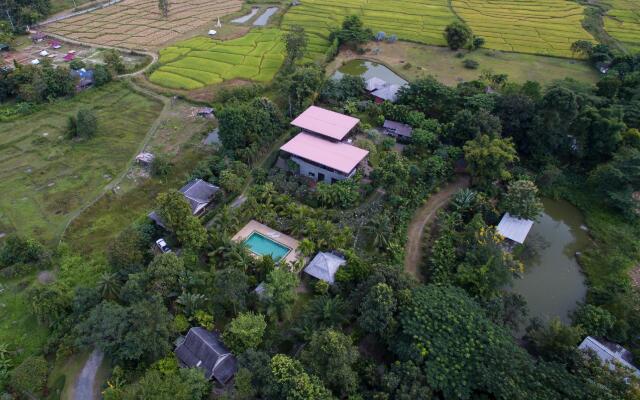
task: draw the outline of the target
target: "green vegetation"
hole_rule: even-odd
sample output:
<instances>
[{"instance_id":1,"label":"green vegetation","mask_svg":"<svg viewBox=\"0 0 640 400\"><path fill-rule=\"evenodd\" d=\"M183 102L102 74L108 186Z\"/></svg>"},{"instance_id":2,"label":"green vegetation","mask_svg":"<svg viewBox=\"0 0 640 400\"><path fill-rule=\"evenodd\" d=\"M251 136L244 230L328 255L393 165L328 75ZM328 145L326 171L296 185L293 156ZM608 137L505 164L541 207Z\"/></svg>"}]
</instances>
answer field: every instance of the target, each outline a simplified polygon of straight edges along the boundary
<instances>
[{"instance_id":1,"label":"green vegetation","mask_svg":"<svg viewBox=\"0 0 640 400\"><path fill-rule=\"evenodd\" d=\"M205 37L197 37L183 41L161 50L160 55L160 67L150 75L150 79L153 83L170 88L191 90L233 79L241 79L267 82L271 80L284 61L284 45L281 41L281 31L277 29L262 29L255 30L240 38L226 41L213 40Z\"/></svg>"},{"instance_id":2,"label":"green vegetation","mask_svg":"<svg viewBox=\"0 0 640 400\"><path fill-rule=\"evenodd\" d=\"M58 239L70 217L86 203L90 201L127 166L152 121L156 118L160 108L158 103L133 91L124 82L86 91L70 100L61 100L49 106L44 110L11 122L0 123L0 188L3 194L0 200L0 231L15 231L25 234L32 235L45 242L50 243ZM82 108L92 109L98 119L98 129L93 138L70 142L65 136L68 118Z\"/></svg>"},{"instance_id":3,"label":"green vegetation","mask_svg":"<svg viewBox=\"0 0 640 400\"><path fill-rule=\"evenodd\" d=\"M603 18L604 23L604 27L607 33L622 43L625 48L630 51L636 51L640 50L640 4L632 0L606 0L602 2L610 7L606 12Z\"/></svg>"}]
</instances>

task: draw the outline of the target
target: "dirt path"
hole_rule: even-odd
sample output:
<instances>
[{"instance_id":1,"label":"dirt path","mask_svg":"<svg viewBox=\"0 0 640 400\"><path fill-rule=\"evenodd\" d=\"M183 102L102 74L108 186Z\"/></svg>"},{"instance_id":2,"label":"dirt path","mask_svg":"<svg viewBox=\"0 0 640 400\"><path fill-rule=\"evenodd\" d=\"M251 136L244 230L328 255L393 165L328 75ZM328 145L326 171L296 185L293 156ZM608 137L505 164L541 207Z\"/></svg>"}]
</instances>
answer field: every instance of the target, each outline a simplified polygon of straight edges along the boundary
<instances>
[{"instance_id":1,"label":"dirt path","mask_svg":"<svg viewBox=\"0 0 640 400\"><path fill-rule=\"evenodd\" d=\"M82 369L75 383L74 388L73 400L83 400L98 399L98 389L95 384L96 379L96 375L104 357L102 352L96 349L90 355Z\"/></svg>"},{"instance_id":2,"label":"dirt path","mask_svg":"<svg viewBox=\"0 0 640 400\"><path fill-rule=\"evenodd\" d=\"M423 258L422 250L424 230L427 224L431 222L439 209L446 205L454 194L459 190L469 185L469 178L465 176L461 176L431 196L427 202L416 211L408 229L408 240L405 247L405 271L422 281L422 277L419 271L419 267Z\"/></svg>"}]
</instances>

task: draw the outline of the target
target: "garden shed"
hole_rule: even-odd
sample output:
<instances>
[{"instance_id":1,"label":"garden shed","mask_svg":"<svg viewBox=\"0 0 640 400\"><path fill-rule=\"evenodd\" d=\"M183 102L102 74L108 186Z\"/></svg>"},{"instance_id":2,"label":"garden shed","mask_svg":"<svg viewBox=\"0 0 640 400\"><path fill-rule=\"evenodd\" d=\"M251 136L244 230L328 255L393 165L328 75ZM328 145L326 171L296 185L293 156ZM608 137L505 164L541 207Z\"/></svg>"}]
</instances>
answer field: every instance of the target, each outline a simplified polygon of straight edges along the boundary
<instances>
[{"instance_id":1,"label":"garden shed","mask_svg":"<svg viewBox=\"0 0 640 400\"><path fill-rule=\"evenodd\" d=\"M307 266L303 271L316 278L332 284L335 282L335 274L342 265L346 264L346 260L344 258L333 253L325 252L319 252Z\"/></svg>"},{"instance_id":2,"label":"garden shed","mask_svg":"<svg viewBox=\"0 0 640 400\"><path fill-rule=\"evenodd\" d=\"M175 353L182 366L189 368L198 368L204 371L205 377L210 380L215 378L220 383L224 385L233 377L237 369L237 362L235 358L223 344L220 338L219 334L209 331L201 327L195 327L190 329L183 341L176 348Z\"/></svg>"},{"instance_id":3,"label":"garden shed","mask_svg":"<svg viewBox=\"0 0 640 400\"><path fill-rule=\"evenodd\" d=\"M413 128L406 124L395 121L385 120L383 126L383 130L385 134L398 138L402 138L407 139L411 137Z\"/></svg>"},{"instance_id":4,"label":"garden shed","mask_svg":"<svg viewBox=\"0 0 640 400\"><path fill-rule=\"evenodd\" d=\"M520 244L523 244L534 222L531 220L518 218L513 216L506 212L497 227L497 232L506 238Z\"/></svg>"}]
</instances>

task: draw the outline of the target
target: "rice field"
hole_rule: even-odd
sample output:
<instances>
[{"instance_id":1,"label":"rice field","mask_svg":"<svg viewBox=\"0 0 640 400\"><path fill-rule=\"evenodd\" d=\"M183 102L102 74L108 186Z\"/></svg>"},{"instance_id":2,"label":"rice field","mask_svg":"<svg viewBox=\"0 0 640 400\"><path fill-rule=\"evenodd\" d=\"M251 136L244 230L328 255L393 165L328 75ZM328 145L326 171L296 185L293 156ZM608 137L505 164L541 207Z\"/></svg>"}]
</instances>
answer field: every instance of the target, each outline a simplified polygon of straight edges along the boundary
<instances>
[{"instance_id":1,"label":"rice field","mask_svg":"<svg viewBox=\"0 0 640 400\"><path fill-rule=\"evenodd\" d=\"M487 41L485 47L493 49L526 53L566 57L573 57L569 47L575 40L594 40L592 36L582 28L581 22L584 18L584 7L576 3L564 0L538 0L534 2L530 0L452 0L452 6L454 10L472 29L474 34L484 37Z\"/></svg>"},{"instance_id":2,"label":"rice field","mask_svg":"<svg viewBox=\"0 0 640 400\"><path fill-rule=\"evenodd\" d=\"M150 81L158 85L169 88L191 90L233 79L242 79L263 82L267 82L272 79L281 66L284 60L284 45L281 40L281 31L277 29L257 29L240 38L226 41L213 40L207 37L195 37L175 44L160 51L160 67L150 75Z\"/></svg>"},{"instance_id":3,"label":"rice field","mask_svg":"<svg viewBox=\"0 0 640 400\"><path fill-rule=\"evenodd\" d=\"M606 3L612 7L604 17L604 27L607 33L618 41L629 50L634 51L640 51L640 3L636 0L607 0Z\"/></svg>"},{"instance_id":4,"label":"rice field","mask_svg":"<svg viewBox=\"0 0 640 400\"><path fill-rule=\"evenodd\" d=\"M147 49L159 46L181 35L199 28L207 24L211 24L219 18L240 10L243 0L171 0L168 17L164 19L159 10L157 0L124 0L117 4L85 14L70 18L47 25L44 30L76 40L98 45L105 45L136 49Z\"/></svg>"},{"instance_id":5,"label":"rice field","mask_svg":"<svg viewBox=\"0 0 640 400\"><path fill-rule=\"evenodd\" d=\"M571 57L570 44L577 40L594 40L582 27L581 22L584 17L584 8L576 3L565 0L470 0L440 0L304 0L301 5L290 8L283 18L282 25L285 30L294 24L304 26L309 35L309 49L307 57L313 59L321 58L327 49L329 32L340 25L345 16L353 14L361 16L363 22L375 32L382 31L388 36L394 34L400 39L432 45L445 45L443 30L451 22L459 18L469 24L476 35L483 36L486 40L485 47L498 50L547 55Z\"/></svg>"},{"instance_id":6,"label":"rice field","mask_svg":"<svg viewBox=\"0 0 640 400\"><path fill-rule=\"evenodd\" d=\"M308 34L309 41L307 58L322 58L329 45L328 38L331 30L339 27L346 15L359 15L366 26L371 28L375 32L382 31L389 35L395 34L400 39L429 44L441 45L445 44L442 32L447 25L456 19L446 0L304 0L300 5L291 7L282 19L282 26L285 30L293 25L303 26Z\"/></svg>"}]
</instances>

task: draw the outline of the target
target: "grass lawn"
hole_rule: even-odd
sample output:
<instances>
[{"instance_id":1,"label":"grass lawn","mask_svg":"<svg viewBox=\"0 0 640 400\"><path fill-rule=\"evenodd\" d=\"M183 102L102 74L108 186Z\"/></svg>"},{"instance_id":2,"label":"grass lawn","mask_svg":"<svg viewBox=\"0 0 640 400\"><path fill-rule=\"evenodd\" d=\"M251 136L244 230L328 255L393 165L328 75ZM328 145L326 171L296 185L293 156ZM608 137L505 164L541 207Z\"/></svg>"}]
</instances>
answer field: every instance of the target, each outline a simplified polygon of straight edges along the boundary
<instances>
[{"instance_id":1,"label":"grass lawn","mask_svg":"<svg viewBox=\"0 0 640 400\"><path fill-rule=\"evenodd\" d=\"M38 324L37 320L29 311L29 306L23 291L34 281L35 273L24 277L8 280L3 280L0 284L0 308L1 312L0 325L0 343L4 343L8 344L11 351L16 351L17 355L12 357L14 365L18 365L25 358L29 356L40 352L47 339L48 332L47 329Z\"/></svg>"},{"instance_id":2,"label":"grass lawn","mask_svg":"<svg viewBox=\"0 0 640 400\"><path fill-rule=\"evenodd\" d=\"M113 83L102 88L90 89L69 100L62 100L49 105L43 110L11 122L0 123L0 227L0 232L16 232L33 236L50 245L58 239L71 215L94 197L127 166L152 123L156 118L161 108L161 104L131 90L123 83ZM95 110L99 125L97 134L92 139L77 141L66 139L65 134L68 118L83 107Z\"/></svg>"},{"instance_id":3,"label":"grass lawn","mask_svg":"<svg viewBox=\"0 0 640 400\"><path fill-rule=\"evenodd\" d=\"M210 148L205 148L200 144L203 136L200 134L209 130L216 124L202 118L191 116L192 106L185 102L176 101L162 121L153 138L145 150L157 154L163 154L173 162L173 167L168 177L163 180L148 177L147 173L139 167L133 167L122 181L117 192L110 192L76 218L69 227L65 235L65 242L69 243L73 249L85 254L104 251L110 239L114 237L137 218L144 218L153 207L154 201L158 193L172 189L177 189L184 184L187 177L201 158L208 152L215 151Z\"/></svg>"},{"instance_id":4,"label":"grass lawn","mask_svg":"<svg viewBox=\"0 0 640 400\"><path fill-rule=\"evenodd\" d=\"M469 54L465 57L476 61L480 64L477 70L468 69L463 66L463 58L456 57L456 53L444 47L430 46L404 42L399 42L394 44L380 43L370 43L367 47L372 49L376 47L381 48L377 56L369 52L363 57L350 52L341 52L326 70L332 74L342 63L355 58L365 58L384 63L407 80L411 80L432 75L442 82L449 85L455 85L460 82L477 79L483 70L490 70L494 73L506 73L511 81L523 83L528 80L538 81L543 85L557 79L569 77L590 83L595 83L598 78L597 72L585 62L576 60L516 53L511 53L482 49Z\"/></svg>"}]
</instances>

